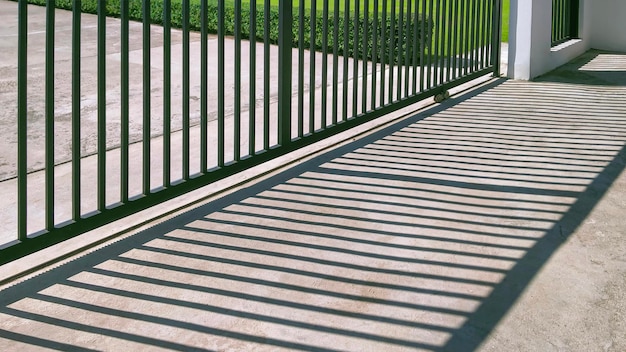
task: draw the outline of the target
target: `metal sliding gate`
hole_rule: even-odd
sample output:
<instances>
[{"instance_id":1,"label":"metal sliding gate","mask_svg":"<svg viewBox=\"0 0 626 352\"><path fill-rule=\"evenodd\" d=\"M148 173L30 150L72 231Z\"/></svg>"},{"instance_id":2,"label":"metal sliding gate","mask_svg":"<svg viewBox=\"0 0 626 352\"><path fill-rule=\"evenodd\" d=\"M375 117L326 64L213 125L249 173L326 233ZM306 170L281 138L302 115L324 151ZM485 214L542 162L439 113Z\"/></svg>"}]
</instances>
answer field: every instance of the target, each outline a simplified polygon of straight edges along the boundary
<instances>
[{"instance_id":1,"label":"metal sliding gate","mask_svg":"<svg viewBox=\"0 0 626 352\"><path fill-rule=\"evenodd\" d=\"M0 97L5 138L1 138L0 183L2 198L0 264L124 217L372 119L432 96L444 97L447 89L486 74L499 75L501 0L257 0L181 0L72 0L69 11L55 9L55 0L30 0L43 6L27 5L28 0L0 1L1 12L17 21L0 23L0 64L1 80L16 83L0 85Z\"/></svg>"}]
</instances>

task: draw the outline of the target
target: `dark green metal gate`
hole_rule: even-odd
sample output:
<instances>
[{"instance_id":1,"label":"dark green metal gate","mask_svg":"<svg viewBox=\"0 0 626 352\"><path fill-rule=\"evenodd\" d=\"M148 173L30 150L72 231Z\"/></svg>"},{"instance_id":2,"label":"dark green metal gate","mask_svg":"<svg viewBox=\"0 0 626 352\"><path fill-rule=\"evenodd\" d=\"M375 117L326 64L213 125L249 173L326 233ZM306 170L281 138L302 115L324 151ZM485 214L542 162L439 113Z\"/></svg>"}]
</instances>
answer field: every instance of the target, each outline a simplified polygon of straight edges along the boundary
<instances>
[{"instance_id":1,"label":"dark green metal gate","mask_svg":"<svg viewBox=\"0 0 626 352\"><path fill-rule=\"evenodd\" d=\"M16 138L15 167L3 173L2 186L16 198L6 197L4 207L15 211L0 222L15 224L1 241L0 264L103 225L350 128L444 92L450 88L486 74L499 75L501 0L314 0L298 2L282 0L275 6L268 1L150 0L137 1L73 0L71 13L55 10L55 0L46 0L45 11L20 0L13 6L19 21L15 54L16 98L7 103L15 107ZM29 42L41 33L29 30L29 20L37 14L45 23L45 58L33 58ZM38 73L36 63L43 60L44 94L36 94L31 82ZM61 18L71 17L69 28L56 28ZM36 121L36 106L42 106L43 122ZM32 136L39 135L46 141L40 149ZM72 33L66 43L59 39L65 31ZM54 58L69 53L62 63ZM5 152L4 159L15 155ZM59 82L68 80L68 88Z\"/></svg>"},{"instance_id":2,"label":"dark green metal gate","mask_svg":"<svg viewBox=\"0 0 626 352\"><path fill-rule=\"evenodd\" d=\"M579 0L553 0L552 3L552 37L551 35L552 47L571 39L578 37L579 7Z\"/></svg>"}]
</instances>

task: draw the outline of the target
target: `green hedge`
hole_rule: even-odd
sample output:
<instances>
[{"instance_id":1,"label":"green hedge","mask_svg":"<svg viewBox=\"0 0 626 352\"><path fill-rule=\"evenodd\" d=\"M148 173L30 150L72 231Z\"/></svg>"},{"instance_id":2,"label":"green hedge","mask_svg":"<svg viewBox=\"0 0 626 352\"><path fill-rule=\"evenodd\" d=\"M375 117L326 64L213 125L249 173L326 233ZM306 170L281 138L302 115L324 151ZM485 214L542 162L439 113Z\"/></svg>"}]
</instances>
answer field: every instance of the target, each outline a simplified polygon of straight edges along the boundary
<instances>
[{"instance_id":1,"label":"green hedge","mask_svg":"<svg viewBox=\"0 0 626 352\"><path fill-rule=\"evenodd\" d=\"M388 13L386 26L379 25L382 13L379 17L377 34L378 40L378 49L376 55L372 52L373 47L372 32L374 25L373 14L369 14L367 21L369 34L367 57L370 61L376 56L377 62L381 62L380 52L384 33L386 50L384 54L384 61L389 64L389 55L393 58L393 63L398 63L397 56L401 57L400 64L404 63L404 52L411 56L414 34L414 21L418 20L418 44L423 34L421 30L422 25L420 20L408 15L404 15L404 24L401 32L398 28L391 28L390 17ZM279 13L278 8L273 6L270 10L269 17L270 21L269 32L270 43L278 43L278 33ZM190 5L190 28L194 30L200 30L201 6L199 0L191 0ZM218 11L216 3L210 2L207 7L208 17L207 25L209 33L217 33L218 23ZM171 0L171 25L178 28L182 27L182 0ZM233 4L228 2L224 10L225 35L233 35L235 14ZM163 24L163 14L162 1L151 0L150 21L156 24ZM315 46L316 50L321 50L323 43L323 14L319 11L315 16L316 25ZM250 34L249 28L250 14L248 4L244 4L241 16L241 34L243 39L248 39ZM131 20L142 21L142 0L129 0L129 16ZM256 35L258 41L262 41L264 37L264 10L262 6L258 6L257 11ZM354 16L348 19L348 56L355 57L354 35ZM307 10L304 20L304 48L310 48L311 16L311 11ZM338 44L339 54L344 55L344 14L340 13L337 23L339 27ZM113 17L120 17L120 0L108 0L106 3L107 15ZM358 20L358 39L356 55L362 58L362 34L366 20L361 13ZM83 12L95 14L97 10L97 0L83 0L81 6ZM328 21L328 50L332 53L334 22L333 15L331 10ZM294 8L293 35L294 48L298 46L299 32L298 13ZM72 9L72 0L56 0L56 8ZM428 20L424 27L426 31L425 41L430 39L434 24ZM45 5L46 0L29 0L30 4ZM409 32L405 31L407 20ZM398 16L396 16L396 27L398 26ZM394 43L392 48L392 38Z\"/></svg>"}]
</instances>

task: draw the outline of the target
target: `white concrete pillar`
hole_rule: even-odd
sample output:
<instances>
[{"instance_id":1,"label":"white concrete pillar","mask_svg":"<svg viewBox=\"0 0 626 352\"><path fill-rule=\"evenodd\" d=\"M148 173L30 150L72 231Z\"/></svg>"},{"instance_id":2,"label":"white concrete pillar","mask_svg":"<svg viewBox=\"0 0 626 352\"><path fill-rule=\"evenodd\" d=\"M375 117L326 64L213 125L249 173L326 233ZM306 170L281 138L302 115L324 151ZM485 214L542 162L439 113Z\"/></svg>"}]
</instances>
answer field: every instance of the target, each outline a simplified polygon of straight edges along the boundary
<instances>
[{"instance_id":1,"label":"white concrete pillar","mask_svg":"<svg viewBox=\"0 0 626 352\"><path fill-rule=\"evenodd\" d=\"M509 48L507 77L515 79L528 80L538 76L566 63L589 49L589 40L581 33L581 39L572 40L553 48L551 47L552 5L552 0L510 0ZM590 22L587 9L590 3L588 0L580 0L581 13L580 18L580 28L585 28L586 22Z\"/></svg>"},{"instance_id":2,"label":"white concrete pillar","mask_svg":"<svg viewBox=\"0 0 626 352\"><path fill-rule=\"evenodd\" d=\"M592 15L593 27L591 28L592 38L592 42L591 46L596 49L613 51L626 52L626 1L622 0L594 0L592 11Z\"/></svg>"}]
</instances>

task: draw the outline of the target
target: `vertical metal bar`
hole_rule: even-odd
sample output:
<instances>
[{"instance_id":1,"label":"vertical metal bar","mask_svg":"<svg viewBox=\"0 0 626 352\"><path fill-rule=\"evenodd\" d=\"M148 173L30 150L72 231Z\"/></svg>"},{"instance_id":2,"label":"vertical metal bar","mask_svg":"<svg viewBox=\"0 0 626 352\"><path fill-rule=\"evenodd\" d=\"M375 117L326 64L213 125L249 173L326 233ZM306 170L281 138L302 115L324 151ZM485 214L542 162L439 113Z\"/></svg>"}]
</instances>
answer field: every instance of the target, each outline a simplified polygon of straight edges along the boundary
<instances>
[{"instance_id":1,"label":"vertical metal bar","mask_svg":"<svg viewBox=\"0 0 626 352\"><path fill-rule=\"evenodd\" d=\"M552 0L552 11L551 16L552 14L551 31L551 40L553 45L557 38L557 26L558 12L557 10L558 0Z\"/></svg>"},{"instance_id":2,"label":"vertical metal bar","mask_svg":"<svg viewBox=\"0 0 626 352\"><path fill-rule=\"evenodd\" d=\"M452 54L453 50L452 51L453 33L455 28L455 24L453 16L454 10L454 6L456 2L453 1L449 6L446 13L448 17L446 30L447 32L446 49L447 47L446 54L446 77L445 81L447 82L451 81L452 77L452 69L451 69L454 58Z\"/></svg>"},{"instance_id":3,"label":"vertical metal bar","mask_svg":"<svg viewBox=\"0 0 626 352\"><path fill-rule=\"evenodd\" d=\"M404 35L406 46L406 50L404 54L404 70L404 96L409 97L410 69L410 65L413 55L409 55L414 52L414 48L413 41L409 42L410 38L412 39L411 33L412 15L412 0L407 0L406 6L405 29L405 35ZM409 44L411 47L411 52L409 52Z\"/></svg>"},{"instance_id":4,"label":"vertical metal bar","mask_svg":"<svg viewBox=\"0 0 626 352\"><path fill-rule=\"evenodd\" d=\"M269 126L270 128L270 0L265 0L264 5L264 83L264 119L263 117L264 150L269 150L270 131ZM223 0L219 0L220 3L223 3ZM223 33L222 35L222 44L223 42ZM222 11L222 17L223 15L223 9ZM223 87L222 83L221 87Z\"/></svg>"},{"instance_id":5,"label":"vertical metal bar","mask_svg":"<svg viewBox=\"0 0 626 352\"><path fill-rule=\"evenodd\" d=\"M453 40L453 79L456 79L458 77L459 63L459 46L460 42L459 39L461 35L460 33L462 26L462 21L463 15L460 9L461 5L459 1L455 1L454 19L455 25Z\"/></svg>"},{"instance_id":6,"label":"vertical metal bar","mask_svg":"<svg viewBox=\"0 0 626 352\"><path fill-rule=\"evenodd\" d=\"M390 38L389 57L389 77L388 96L389 103L394 101L393 95L394 89L394 61L396 56L395 51L399 50L396 48L395 37L396 28L395 27L395 12L397 7L396 4L396 0L391 0L390 25L390 30L389 34Z\"/></svg>"},{"instance_id":7,"label":"vertical metal bar","mask_svg":"<svg viewBox=\"0 0 626 352\"><path fill-rule=\"evenodd\" d=\"M477 10L478 4L476 0L471 1L472 5L471 13L471 17L473 21L471 28L471 61L472 63L471 72L475 72L478 58L477 57L477 34L478 30L479 22Z\"/></svg>"},{"instance_id":8,"label":"vertical metal bar","mask_svg":"<svg viewBox=\"0 0 626 352\"><path fill-rule=\"evenodd\" d=\"M363 28L362 49L361 47L362 55L362 71L363 79L362 77L361 108L361 113L364 114L367 110L367 87L368 65L369 29L369 0L363 0Z\"/></svg>"},{"instance_id":9,"label":"vertical metal bar","mask_svg":"<svg viewBox=\"0 0 626 352\"><path fill-rule=\"evenodd\" d=\"M45 78L45 161L45 194L46 212L45 225L47 230L52 230L54 227L54 134L54 72L55 67L54 63L55 19L55 0L47 0L46 5L46 25Z\"/></svg>"},{"instance_id":10,"label":"vertical metal bar","mask_svg":"<svg viewBox=\"0 0 626 352\"><path fill-rule=\"evenodd\" d=\"M81 0L73 0L72 5L72 219L77 222L81 217L81 142L81 89L80 91L81 76L80 72L81 68Z\"/></svg>"},{"instance_id":11,"label":"vertical metal bar","mask_svg":"<svg viewBox=\"0 0 626 352\"><path fill-rule=\"evenodd\" d=\"M428 42L428 63L426 77L426 89L432 88L433 84L433 63L434 59L433 44L435 41L436 36L435 34L439 25L434 17L434 12L433 8L435 7L435 0L430 0L428 6L428 18L432 26L429 33L430 35Z\"/></svg>"},{"instance_id":12,"label":"vertical metal bar","mask_svg":"<svg viewBox=\"0 0 626 352\"><path fill-rule=\"evenodd\" d=\"M121 155L120 170L121 174L120 181L120 199L122 203L127 203L129 196L129 1L122 1L120 10L121 24L121 115L120 151Z\"/></svg>"},{"instance_id":13,"label":"vertical metal bar","mask_svg":"<svg viewBox=\"0 0 626 352\"><path fill-rule=\"evenodd\" d=\"M385 101L386 93L385 95L386 79L386 72L387 70L385 60L386 56L387 26L387 1L389 0L382 0L381 33L381 48L380 53L381 67L380 90L380 101L379 106L383 107L386 105Z\"/></svg>"},{"instance_id":14,"label":"vertical metal bar","mask_svg":"<svg viewBox=\"0 0 626 352\"><path fill-rule=\"evenodd\" d=\"M565 39L569 39L573 37L571 30L571 26L573 14L572 12L574 0L569 0L566 5L565 22L564 30L566 33Z\"/></svg>"},{"instance_id":15,"label":"vertical metal bar","mask_svg":"<svg viewBox=\"0 0 626 352\"><path fill-rule=\"evenodd\" d=\"M480 0L476 6L478 7L478 23L476 27L477 34L476 43L477 46L476 51L476 71L485 67L485 63L483 59L485 53L484 50L485 49L484 44L485 22L485 0Z\"/></svg>"},{"instance_id":16,"label":"vertical metal bar","mask_svg":"<svg viewBox=\"0 0 626 352\"><path fill-rule=\"evenodd\" d=\"M322 43L322 68L321 107L321 128L325 129L327 121L327 117L328 87L327 77L328 73L328 34L329 0L323 0L323 6Z\"/></svg>"},{"instance_id":17,"label":"vertical metal bar","mask_svg":"<svg viewBox=\"0 0 626 352\"><path fill-rule=\"evenodd\" d=\"M493 54L497 47L501 46L502 38L498 38L498 42L494 42L492 38L497 35L499 36L498 29L494 25L494 21L493 23L494 16L502 16L495 13L496 9L494 1L489 1L489 37L486 38L489 43L490 47L489 54L487 59L491 62L492 65L499 65L501 64L492 60Z\"/></svg>"},{"instance_id":18,"label":"vertical metal bar","mask_svg":"<svg viewBox=\"0 0 626 352\"><path fill-rule=\"evenodd\" d=\"M249 72L250 76L249 88L250 92L249 99L249 148L248 153L250 156L255 155L256 151L256 75L256 39L257 33L256 29L257 23L257 9L256 1L250 1L250 25L249 30L250 52L249 56L250 60Z\"/></svg>"},{"instance_id":19,"label":"vertical metal bar","mask_svg":"<svg viewBox=\"0 0 626 352\"><path fill-rule=\"evenodd\" d=\"M489 51L491 47L491 25L490 27L491 21L491 12L492 10L491 5L491 1L487 0L484 0L484 22L483 41L483 45L484 49L483 54L483 62L485 62L485 67L489 65L489 61L490 55Z\"/></svg>"},{"instance_id":20,"label":"vertical metal bar","mask_svg":"<svg viewBox=\"0 0 626 352\"><path fill-rule=\"evenodd\" d=\"M551 42L553 46L555 35L554 37L555 21L555 13L554 8L555 0L552 0L551 22Z\"/></svg>"},{"instance_id":21,"label":"vertical metal bar","mask_svg":"<svg viewBox=\"0 0 626 352\"><path fill-rule=\"evenodd\" d=\"M436 18L435 39L435 49L434 64L435 68L434 79L434 85L437 86L441 84L441 80L439 78L442 72L441 61L442 56L440 50L443 45L442 40L445 27L445 21L442 19L443 15L443 9L442 0L438 0L437 4L436 13Z\"/></svg>"},{"instance_id":22,"label":"vertical metal bar","mask_svg":"<svg viewBox=\"0 0 626 352\"><path fill-rule=\"evenodd\" d=\"M557 0L556 3L556 9L555 14L556 18L555 23L556 24L555 29L555 41L560 41L562 38L562 28L561 24L562 12L562 7L563 1L561 0Z\"/></svg>"},{"instance_id":23,"label":"vertical metal bar","mask_svg":"<svg viewBox=\"0 0 626 352\"><path fill-rule=\"evenodd\" d=\"M563 36L562 27L563 6L564 1L562 0L558 0L557 3L557 9L556 13L557 17L556 19L557 27L556 25L557 31L557 35L556 40L561 40Z\"/></svg>"},{"instance_id":24,"label":"vertical metal bar","mask_svg":"<svg viewBox=\"0 0 626 352\"><path fill-rule=\"evenodd\" d=\"M489 51L491 47L491 9L491 0L483 0L484 9L483 12L483 21L482 44L482 49L483 47L482 56L483 67L487 67L491 65L489 61L490 55Z\"/></svg>"},{"instance_id":25,"label":"vertical metal bar","mask_svg":"<svg viewBox=\"0 0 626 352\"><path fill-rule=\"evenodd\" d=\"M464 40L464 28L463 30L464 23L465 13L464 7L463 0L458 0L456 3L455 27L454 46L454 53L455 57L454 64L454 77L455 79L459 77L463 66L463 52L462 47Z\"/></svg>"},{"instance_id":26,"label":"vertical metal bar","mask_svg":"<svg viewBox=\"0 0 626 352\"><path fill-rule=\"evenodd\" d=\"M106 209L106 0L98 1L97 8L97 103L98 107L97 118L97 134L98 154L97 158L98 168L97 185L98 191L97 200L98 204L97 208L101 212Z\"/></svg>"},{"instance_id":27,"label":"vertical metal bar","mask_svg":"<svg viewBox=\"0 0 626 352\"><path fill-rule=\"evenodd\" d=\"M225 140L224 136L225 108L225 28L225 23L224 19L225 13L225 0L218 0L218 102L217 130L218 139L217 137L218 150L217 161L218 167L222 167L225 165L224 156L224 146ZM264 143L268 143L268 137ZM266 69L266 79L268 72ZM268 27L265 27L267 32Z\"/></svg>"},{"instance_id":28,"label":"vertical metal bar","mask_svg":"<svg viewBox=\"0 0 626 352\"><path fill-rule=\"evenodd\" d=\"M565 27L566 27L567 15L568 6L571 0L557 0L557 8L556 12L557 18L556 16L557 22L557 41L561 42L565 38L566 34Z\"/></svg>"},{"instance_id":29,"label":"vertical metal bar","mask_svg":"<svg viewBox=\"0 0 626 352\"><path fill-rule=\"evenodd\" d=\"M562 29L563 33L562 38L565 39L569 39L570 37L569 28L569 22L571 15L571 11L570 13L572 0L567 0L569 1L563 1L562 16Z\"/></svg>"},{"instance_id":30,"label":"vertical metal bar","mask_svg":"<svg viewBox=\"0 0 626 352\"><path fill-rule=\"evenodd\" d=\"M188 180L190 176L189 164L190 160L189 156L190 142L190 36L189 32L190 20L190 0L182 0L182 57L183 61L182 66L183 84L182 88L183 92L182 100L182 132L183 136L182 147L183 160L182 161L182 174L183 180Z\"/></svg>"},{"instance_id":31,"label":"vertical metal bar","mask_svg":"<svg viewBox=\"0 0 626 352\"><path fill-rule=\"evenodd\" d=\"M552 7L551 18L552 16L551 25L551 39L553 46L555 41L556 37L555 33L556 31L556 20L557 16L556 9L556 4L557 0L552 0Z\"/></svg>"},{"instance_id":32,"label":"vertical metal bar","mask_svg":"<svg viewBox=\"0 0 626 352\"><path fill-rule=\"evenodd\" d=\"M356 117L358 113L358 88L359 70L358 63L359 38L359 34L360 0L355 0L353 28L354 32L353 37L353 92L352 113L352 117Z\"/></svg>"},{"instance_id":33,"label":"vertical metal bar","mask_svg":"<svg viewBox=\"0 0 626 352\"><path fill-rule=\"evenodd\" d=\"M142 145L143 149L143 164L142 168L143 182L143 194L146 195L150 194L151 162L150 163L151 153L151 56L150 54L151 50L150 11L151 9L150 0L143 0L142 12L143 22L143 31L142 35L143 49L143 135L142 137L143 141Z\"/></svg>"},{"instance_id":34,"label":"vertical metal bar","mask_svg":"<svg viewBox=\"0 0 626 352\"><path fill-rule=\"evenodd\" d=\"M565 38L565 30L564 32L565 24L565 18L567 2L571 1L570 0L566 1L565 0L561 0L559 6L559 18L558 16L559 22L559 27L558 25L559 31L559 39L561 40Z\"/></svg>"},{"instance_id":35,"label":"vertical metal bar","mask_svg":"<svg viewBox=\"0 0 626 352\"><path fill-rule=\"evenodd\" d=\"M474 10L475 6L475 0L467 0L467 11L468 15L467 20L467 24L468 26L466 34L467 36L466 40L467 50L466 54L467 56L467 62L466 66L468 75L473 71L473 60L474 48L473 37L474 37L473 33L475 25L475 15Z\"/></svg>"},{"instance_id":36,"label":"vertical metal bar","mask_svg":"<svg viewBox=\"0 0 626 352\"><path fill-rule=\"evenodd\" d=\"M304 133L304 45L305 35L304 31L305 25L304 16L305 18L305 5L304 1L300 1L299 5L298 26L298 127L297 125L298 133L298 137L302 137Z\"/></svg>"},{"instance_id":37,"label":"vertical metal bar","mask_svg":"<svg viewBox=\"0 0 626 352\"><path fill-rule=\"evenodd\" d=\"M433 0L422 0L421 28L422 38L420 39L421 53L422 57L420 59L420 92L428 89L430 73L431 56L432 54L431 47L433 39L433 33L434 28L431 10Z\"/></svg>"},{"instance_id":38,"label":"vertical metal bar","mask_svg":"<svg viewBox=\"0 0 626 352\"><path fill-rule=\"evenodd\" d=\"M350 8L350 1L344 1L343 33L343 68L342 91L342 121L348 120L348 100L349 64L350 49L349 44L349 36Z\"/></svg>"},{"instance_id":39,"label":"vertical metal bar","mask_svg":"<svg viewBox=\"0 0 626 352\"><path fill-rule=\"evenodd\" d=\"M468 74L468 71L471 63L470 60L470 52L471 48L470 43L470 20L471 16L470 7L470 2L473 0L463 0L464 14L465 14L464 19L465 25L463 31L463 70L462 74L464 75Z\"/></svg>"},{"instance_id":40,"label":"vertical metal bar","mask_svg":"<svg viewBox=\"0 0 626 352\"><path fill-rule=\"evenodd\" d=\"M28 84L27 80L28 58L28 5L27 0L18 0L18 51L17 55L18 75L17 87L18 101L18 117L17 121L18 145L17 181L18 205L17 214L18 218L17 229L17 239L21 241L27 240L27 117L27 96L28 92L27 88Z\"/></svg>"},{"instance_id":41,"label":"vertical metal bar","mask_svg":"<svg viewBox=\"0 0 626 352\"><path fill-rule=\"evenodd\" d=\"M163 47L163 186L167 188L171 186L171 0L163 0L163 38L164 42Z\"/></svg>"},{"instance_id":42,"label":"vertical metal bar","mask_svg":"<svg viewBox=\"0 0 626 352\"><path fill-rule=\"evenodd\" d=\"M437 85L438 54L439 35L438 35L441 24L439 18L440 0L433 0L430 7L431 15L430 17L432 21L433 25L433 32L432 36L433 38L429 48L430 53L429 58L429 80L432 76L432 81L429 81L429 89Z\"/></svg>"},{"instance_id":43,"label":"vertical metal bar","mask_svg":"<svg viewBox=\"0 0 626 352\"><path fill-rule=\"evenodd\" d=\"M397 67L397 76L396 99L399 100L402 98L402 83L403 79L402 70L403 56L406 55L404 48L405 48L406 42L404 41L405 37L404 30L404 0L399 0L399 5L398 24L397 30L394 31L398 33L398 43L396 47Z\"/></svg>"},{"instance_id":44,"label":"vertical metal bar","mask_svg":"<svg viewBox=\"0 0 626 352\"><path fill-rule=\"evenodd\" d=\"M554 10L554 5L556 1L557 0L552 0L552 20L550 28L550 40L552 41L552 45L554 45L554 25L556 17Z\"/></svg>"},{"instance_id":45,"label":"vertical metal bar","mask_svg":"<svg viewBox=\"0 0 626 352\"><path fill-rule=\"evenodd\" d=\"M571 34L569 31L571 16L571 14L572 0L567 0L569 1L564 1L563 8L563 17L562 15L563 20L562 24L563 32L563 39L569 39L571 38Z\"/></svg>"},{"instance_id":46,"label":"vertical metal bar","mask_svg":"<svg viewBox=\"0 0 626 352\"><path fill-rule=\"evenodd\" d=\"M208 90L208 25L207 21L208 11L208 0L201 0L200 27L200 42L201 40L200 47L200 64L201 68L200 77L200 137L200 172L203 174L207 172L208 166L208 154L207 150L208 146Z\"/></svg>"},{"instance_id":47,"label":"vertical metal bar","mask_svg":"<svg viewBox=\"0 0 626 352\"><path fill-rule=\"evenodd\" d=\"M472 60L472 72L477 70L479 56L478 58L478 36L480 28L480 18L479 20L480 13L478 12L479 8L478 9L479 5L478 1L474 0L472 3L472 18L473 18L471 46L472 48L471 54Z\"/></svg>"},{"instance_id":48,"label":"vertical metal bar","mask_svg":"<svg viewBox=\"0 0 626 352\"><path fill-rule=\"evenodd\" d=\"M564 40L568 38L569 33L567 32L568 22L568 18L570 14L569 12L570 8L571 0L562 0L561 3L561 13L560 17L561 39Z\"/></svg>"},{"instance_id":49,"label":"vertical metal bar","mask_svg":"<svg viewBox=\"0 0 626 352\"><path fill-rule=\"evenodd\" d=\"M310 60L309 105L309 133L314 133L315 129L315 116L316 110L315 106L316 90L315 68L316 64L316 43L317 35L316 37L317 25L316 21L317 7L316 0L310 0L311 11L310 26Z\"/></svg>"},{"instance_id":50,"label":"vertical metal bar","mask_svg":"<svg viewBox=\"0 0 626 352\"><path fill-rule=\"evenodd\" d=\"M492 59L491 59L494 64L494 77L499 77L501 73L500 70L500 63L501 47L500 42L501 38L502 10L501 6L502 4L502 0L493 0L494 6L492 16L493 26L492 43L493 47L492 54Z\"/></svg>"},{"instance_id":51,"label":"vertical metal bar","mask_svg":"<svg viewBox=\"0 0 626 352\"><path fill-rule=\"evenodd\" d=\"M570 25L568 29L570 38L579 38L579 22L580 4L579 0L571 0L570 9Z\"/></svg>"},{"instance_id":52,"label":"vertical metal bar","mask_svg":"<svg viewBox=\"0 0 626 352\"><path fill-rule=\"evenodd\" d=\"M563 1L561 0L557 0L556 5L557 7L555 13L556 11L556 38L554 39L558 40L562 39L562 25L561 21L562 17L562 9Z\"/></svg>"},{"instance_id":53,"label":"vertical metal bar","mask_svg":"<svg viewBox=\"0 0 626 352\"><path fill-rule=\"evenodd\" d=\"M565 37L564 28L565 7L566 0L561 0L560 2L559 0L558 19L558 26L559 32L558 39L561 40Z\"/></svg>"},{"instance_id":54,"label":"vertical metal bar","mask_svg":"<svg viewBox=\"0 0 626 352\"><path fill-rule=\"evenodd\" d=\"M335 125L337 124L338 116L338 83L339 79L338 72L339 61L338 63L339 55L338 49L339 35L339 1L334 1L333 12L333 69L332 73L333 75L332 90L333 94L332 101L332 124Z\"/></svg>"},{"instance_id":55,"label":"vertical metal bar","mask_svg":"<svg viewBox=\"0 0 626 352\"><path fill-rule=\"evenodd\" d=\"M427 4L426 0L421 0L421 13L420 20L421 18L420 31L420 56L419 60L420 66L420 82L419 91L423 92L425 88L424 83L425 79L425 75L426 55L426 40L432 41L430 33L431 26L427 26L427 19L429 23L431 21L430 17L427 18Z\"/></svg>"},{"instance_id":56,"label":"vertical metal bar","mask_svg":"<svg viewBox=\"0 0 626 352\"><path fill-rule=\"evenodd\" d=\"M414 5L415 6L413 10L414 14L410 17L413 19L413 59L412 70L413 68L412 76L413 76L411 81L412 85L412 93L413 95L417 94L417 65L421 66L419 62L418 51L419 48L418 39L420 35L419 28L420 17L421 19L419 8L419 0L415 0Z\"/></svg>"},{"instance_id":57,"label":"vertical metal bar","mask_svg":"<svg viewBox=\"0 0 626 352\"><path fill-rule=\"evenodd\" d=\"M371 94L371 105L370 109L375 110L377 106L376 102L377 100L377 76L378 66L377 62L378 52L378 46L379 14L379 0L374 0L373 6L374 8L373 12L372 47L371 55L372 65L372 71Z\"/></svg>"},{"instance_id":58,"label":"vertical metal bar","mask_svg":"<svg viewBox=\"0 0 626 352\"><path fill-rule=\"evenodd\" d=\"M278 84L278 119L279 123L278 127L279 145L284 146L291 142L291 98L292 66L292 46L293 44L292 19L293 0L279 0L279 57L278 61L279 67L286 68L279 71Z\"/></svg>"},{"instance_id":59,"label":"vertical metal bar","mask_svg":"<svg viewBox=\"0 0 626 352\"><path fill-rule=\"evenodd\" d=\"M241 157L240 145L241 127L241 61L242 57L241 48L241 9L242 7L241 0L235 0L234 3L234 103L233 126L234 124L233 133L233 152L235 161L240 161Z\"/></svg>"},{"instance_id":60,"label":"vertical metal bar","mask_svg":"<svg viewBox=\"0 0 626 352\"><path fill-rule=\"evenodd\" d=\"M484 20L485 16L484 15L484 9L483 5L485 0L479 0L477 6L477 16L478 22L476 26L477 35L476 42L476 46L475 52L476 50L475 70L478 70L484 67L484 63L482 59L483 55L483 32L485 31Z\"/></svg>"}]
</instances>

